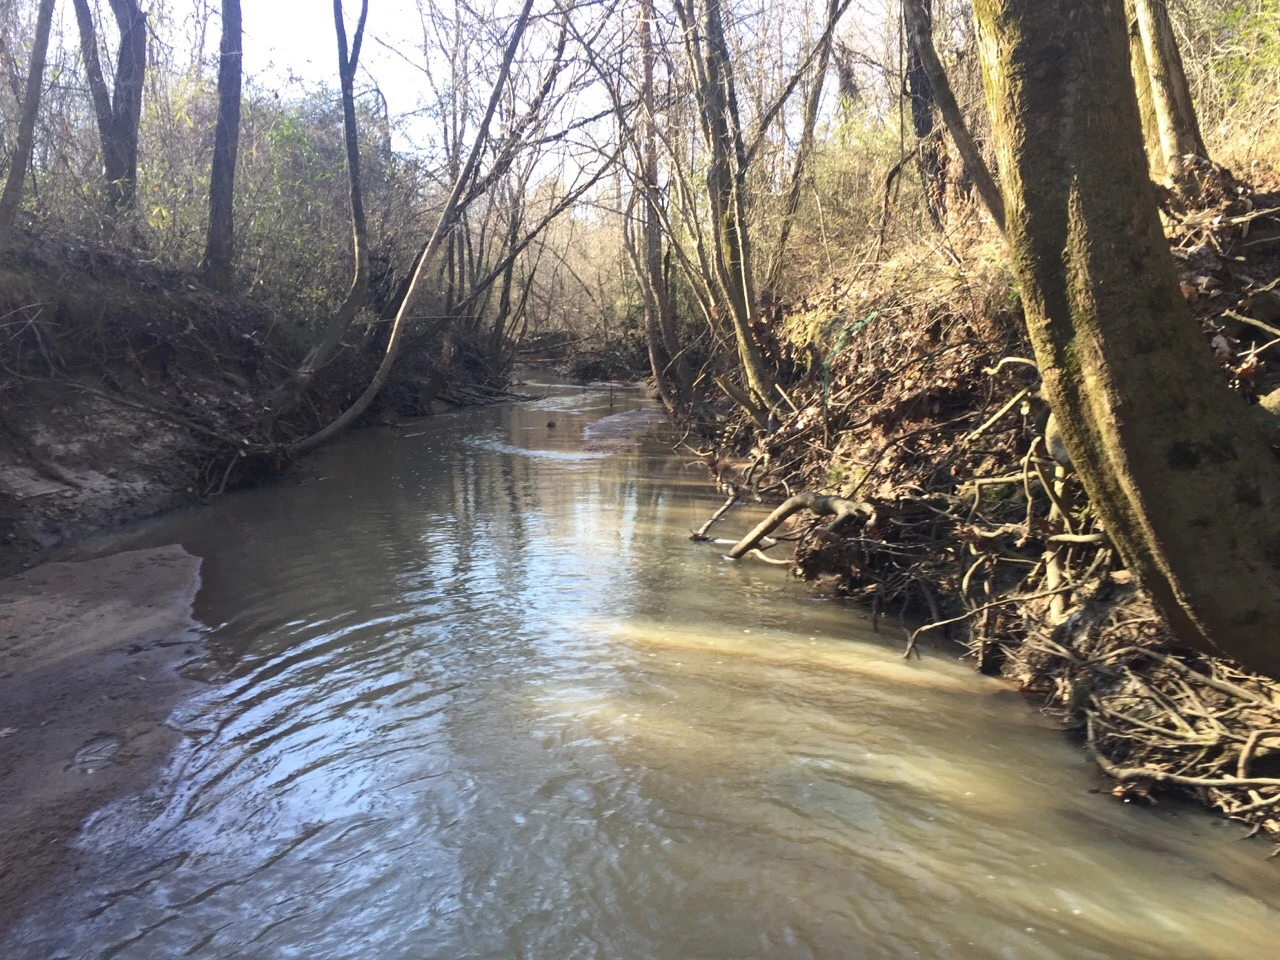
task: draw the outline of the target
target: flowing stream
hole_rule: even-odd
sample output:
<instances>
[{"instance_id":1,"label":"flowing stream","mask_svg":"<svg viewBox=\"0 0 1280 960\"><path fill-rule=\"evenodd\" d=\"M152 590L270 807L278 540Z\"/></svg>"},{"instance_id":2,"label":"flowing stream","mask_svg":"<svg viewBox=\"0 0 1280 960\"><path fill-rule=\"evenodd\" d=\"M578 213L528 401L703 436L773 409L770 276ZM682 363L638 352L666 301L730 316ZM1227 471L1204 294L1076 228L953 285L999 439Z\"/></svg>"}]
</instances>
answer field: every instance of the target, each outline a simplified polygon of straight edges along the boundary
<instances>
[{"instance_id":1,"label":"flowing stream","mask_svg":"<svg viewBox=\"0 0 1280 960\"><path fill-rule=\"evenodd\" d=\"M903 663L897 637L875 635L864 618L759 563L734 564L688 536L719 504L701 472L655 441L619 453L582 440L585 425L644 404L639 393L557 387L543 401L443 415L397 430L360 431L314 459L306 482L250 491L157 522L121 541L121 548L179 542L206 560L196 614L210 626L210 683L171 718L185 736L161 783L96 814L78 840L82 867L0 944L0 957L18 958L443 958L1100 958L1274 960L1280 953L1280 861L1265 861L1265 844L1235 842L1242 829L1173 803L1150 809L1116 803L1084 754L1004 683L976 675L944 648ZM721 533L743 532L760 512L728 518Z\"/></svg>"}]
</instances>

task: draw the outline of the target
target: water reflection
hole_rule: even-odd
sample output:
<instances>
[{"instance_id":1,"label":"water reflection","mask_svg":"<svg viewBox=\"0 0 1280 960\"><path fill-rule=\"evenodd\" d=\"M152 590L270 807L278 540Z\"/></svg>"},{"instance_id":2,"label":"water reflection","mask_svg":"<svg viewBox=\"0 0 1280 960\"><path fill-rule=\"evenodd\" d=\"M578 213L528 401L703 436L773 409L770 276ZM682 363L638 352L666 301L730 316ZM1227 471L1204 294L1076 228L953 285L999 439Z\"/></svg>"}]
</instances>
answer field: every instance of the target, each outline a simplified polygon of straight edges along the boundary
<instances>
[{"instance_id":1,"label":"water reflection","mask_svg":"<svg viewBox=\"0 0 1280 960\"><path fill-rule=\"evenodd\" d=\"M198 615L219 627L210 640L223 677L173 719L188 734L165 786L101 812L84 832L82 870L0 946L3 957L264 958L653 957L1272 958L1278 869L1255 847L1223 844L1233 830L1191 813L1129 809L1088 791L1099 784L1081 755L1003 687L943 658L907 663L849 612L813 599L776 569L728 562L685 537L717 504L661 449L604 458L581 450L585 424L640 404L638 395L568 390L535 404L442 417L404 432L364 432L320 456L307 483L257 491L151 526L141 542L181 542L207 559Z\"/></svg>"}]
</instances>

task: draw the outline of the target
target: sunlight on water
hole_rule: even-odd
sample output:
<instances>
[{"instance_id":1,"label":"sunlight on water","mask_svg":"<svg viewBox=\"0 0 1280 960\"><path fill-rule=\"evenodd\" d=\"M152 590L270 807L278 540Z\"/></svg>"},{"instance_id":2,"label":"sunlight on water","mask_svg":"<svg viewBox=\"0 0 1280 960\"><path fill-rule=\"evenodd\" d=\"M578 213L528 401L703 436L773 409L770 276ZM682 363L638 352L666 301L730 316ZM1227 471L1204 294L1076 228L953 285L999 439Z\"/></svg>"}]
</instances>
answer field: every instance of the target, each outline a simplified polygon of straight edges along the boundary
<instances>
[{"instance_id":1,"label":"sunlight on water","mask_svg":"<svg viewBox=\"0 0 1280 960\"><path fill-rule=\"evenodd\" d=\"M402 432L366 431L319 455L306 482L244 493L149 526L127 546L180 542L206 559L197 615L219 627L209 638L218 678L171 719L186 736L161 784L97 813L82 832L80 870L0 944L3 958L653 958L1266 958L1276 957L1280 868L1230 826L1174 804L1143 810L1113 802L1085 756L1008 688L937 651L904 663L897 634L876 636L859 613L816 598L777 568L725 562L717 548L687 537L719 504L698 471L657 444L612 456L582 451L585 426L642 405L637 392L555 389L539 402L439 417ZM724 534L745 530L759 512L725 520Z\"/></svg>"}]
</instances>

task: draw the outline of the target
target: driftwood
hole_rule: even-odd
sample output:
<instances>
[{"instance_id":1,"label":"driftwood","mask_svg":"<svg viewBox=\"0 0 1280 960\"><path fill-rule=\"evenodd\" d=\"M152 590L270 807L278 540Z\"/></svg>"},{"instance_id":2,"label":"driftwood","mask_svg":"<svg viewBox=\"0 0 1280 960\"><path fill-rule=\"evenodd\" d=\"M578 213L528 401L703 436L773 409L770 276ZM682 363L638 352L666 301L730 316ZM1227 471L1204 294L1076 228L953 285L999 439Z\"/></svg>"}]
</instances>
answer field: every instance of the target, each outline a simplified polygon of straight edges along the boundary
<instances>
[{"instance_id":1,"label":"driftwood","mask_svg":"<svg viewBox=\"0 0 1280 960\"><path fill-rule=\"evenodd\" d=\"M709 532L711 528L731 510L738 503L738 489L736 485L729 483L725 483L724 488L728 495L724 504L695 532L691 535L690 540L696 542L706 542L710 540Z\"/></svg>"},{"instance_id":2,"label":"driftwood","mask_svg":"<svg viewBox=\"0 0 1280 960\"><path fill-rule=\"evenodd\" d=\"M727 555L731 559L738 559L755 549L764 538L794 514L806 509L819 516L831 516L836 517L827 529L834 529L856 514L870 511L866 505L840 497L809 492L793 495L778 507L763 521L744 538L734 545Z\"/></svg>"}]
</instances>

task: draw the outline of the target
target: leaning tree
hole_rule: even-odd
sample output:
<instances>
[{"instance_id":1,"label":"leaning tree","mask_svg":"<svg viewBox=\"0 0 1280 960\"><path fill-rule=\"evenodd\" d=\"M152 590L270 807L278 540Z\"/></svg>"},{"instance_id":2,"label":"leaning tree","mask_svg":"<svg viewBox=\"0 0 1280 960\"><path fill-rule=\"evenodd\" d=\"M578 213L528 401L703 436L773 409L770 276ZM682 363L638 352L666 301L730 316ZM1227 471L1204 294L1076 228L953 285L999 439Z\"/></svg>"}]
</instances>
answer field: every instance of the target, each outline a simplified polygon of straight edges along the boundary
<instances>
[{"instance_id":1,"label":"leaning tree","mask_svg":"<svg viewBox=\"0 0 1280 960\"><path fill-rule=\"evenodd\" d=\"M1004 189L1010 250L1044 387L1077 470L1110 537L1181 643L1280 676L1280 467L1242 400L1224 385L1176 284L1173 261L1161 225L1144 153L1138 103L1130 78L1124 0L974 0L983 72Z\"/></svg>"}]
</instances>

